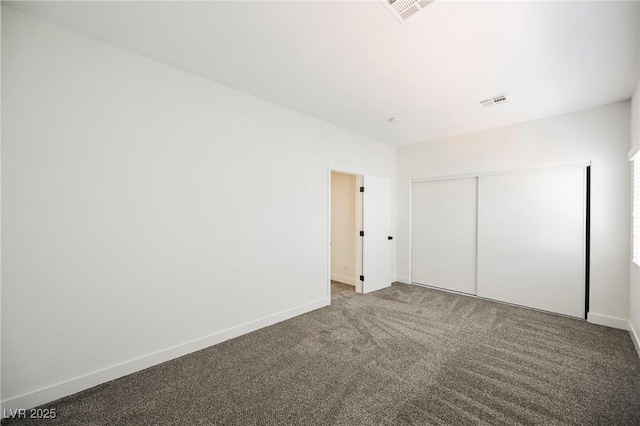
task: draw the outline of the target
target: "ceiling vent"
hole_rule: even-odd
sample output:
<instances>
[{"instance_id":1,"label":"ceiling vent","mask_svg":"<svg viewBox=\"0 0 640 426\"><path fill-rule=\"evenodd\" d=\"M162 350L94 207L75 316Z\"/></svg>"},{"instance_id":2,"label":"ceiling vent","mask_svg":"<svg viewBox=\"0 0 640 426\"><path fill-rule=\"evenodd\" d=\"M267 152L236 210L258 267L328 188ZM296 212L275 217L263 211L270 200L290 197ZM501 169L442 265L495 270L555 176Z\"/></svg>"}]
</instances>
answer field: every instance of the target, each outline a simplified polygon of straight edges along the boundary
<instances>
[{"instance_id":1,"label":"ceiling vent","mask_svg":"<svg viewBox=\"0 0 640 426\"><path fill-rule=\"evenodd\" d=\"M505 103L508 101L506 94L502 94L484 100L478 101L479 106L483 108L488 108L497 105Z\"/></svg>"},{"instance_id":2,"label":"ceiling vent","mask_svg":"<svg viewBox=\"0 0 640 426\"><path fill-rule=\"evenodd\" d=\"M427 6L435 0L380 0L384 5L401 23L408 18Z\"/></svg>"}]
</instances>

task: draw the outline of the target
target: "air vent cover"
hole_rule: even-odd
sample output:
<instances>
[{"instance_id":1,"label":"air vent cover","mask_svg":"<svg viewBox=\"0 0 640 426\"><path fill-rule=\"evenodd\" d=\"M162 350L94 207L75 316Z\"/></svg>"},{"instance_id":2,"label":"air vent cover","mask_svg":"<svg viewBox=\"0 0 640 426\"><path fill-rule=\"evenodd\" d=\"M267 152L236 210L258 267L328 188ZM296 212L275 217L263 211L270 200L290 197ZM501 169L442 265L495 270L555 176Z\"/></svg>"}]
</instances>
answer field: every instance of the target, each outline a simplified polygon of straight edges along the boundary
<instances>
[{"instance_id":1,"label":"air vent cover","mask_svg":"<svg viewBox=\"0 0 640 426\"><path fill-rule=\"evenodd\" d=\"M508 102L508 100L506 96L506 94L500 94L484 100L478 101L479 106L483 108L487 108Z\"/></svg>"},{"instance_id":2,"label":"air vent cover","mask_svg":"<svg viewBox=\"0 0 640 426\"><path fill-rule=\"evenodd\" d=\"M380 0L390 12L402 23L402 22L434 1L435 0Z\"/></svg>"}]
</instances>

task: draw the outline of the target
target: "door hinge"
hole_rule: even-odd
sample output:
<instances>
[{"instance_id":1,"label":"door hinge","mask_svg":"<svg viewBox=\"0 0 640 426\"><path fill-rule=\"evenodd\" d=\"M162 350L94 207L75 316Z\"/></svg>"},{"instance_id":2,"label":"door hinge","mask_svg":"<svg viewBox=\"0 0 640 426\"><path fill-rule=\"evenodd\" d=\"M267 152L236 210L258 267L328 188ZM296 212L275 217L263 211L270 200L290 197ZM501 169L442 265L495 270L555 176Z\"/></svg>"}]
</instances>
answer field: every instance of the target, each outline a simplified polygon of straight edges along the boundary
<instances>
[{"instance_id":1,"label":"door hinge","mask_svg":"<svg viewBox=\"0 0 640 426\"><path fill-rule=\"evenodd\" d=\"M361 186L360 188L360 192L364 192L364 186Z\"/></svg>"},{"instance_id":2,"label":"door hinge","mask_svg":"<svg viewBox=\"0 0 640 426\"><path fill-rule=\"evenodd\" d=\"M362 237L365 235L364 232L365 231L360 231L359 235Z\"/></svg>"},{"instance_id":3,"label":"door hinge","mask_svg":"<svg viewBox=\"0 0 640 426\"><path fill-rule=\"evenodd\" d=\"M360 281L364 282L364 275L360 275Z\"/></svg>"}]
</instances>

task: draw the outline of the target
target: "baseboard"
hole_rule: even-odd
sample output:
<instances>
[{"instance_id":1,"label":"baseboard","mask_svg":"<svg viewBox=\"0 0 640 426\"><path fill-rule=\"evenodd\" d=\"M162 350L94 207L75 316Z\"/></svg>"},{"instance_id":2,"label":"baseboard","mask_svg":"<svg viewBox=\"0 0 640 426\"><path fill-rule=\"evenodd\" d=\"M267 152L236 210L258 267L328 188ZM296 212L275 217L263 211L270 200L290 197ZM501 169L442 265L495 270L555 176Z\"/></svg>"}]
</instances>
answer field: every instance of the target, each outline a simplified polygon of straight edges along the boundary
<instances>
[{"instance_id":1,"label":"baseboard","mask_svg":"<svg viewBox=\"0 0 640 426\"><path fill-rule=\"evenodd\" d=\"M350 285L354 286L356 285L355 278L356 277L348 277L332 273L331 276L331 280Z\"/></svg>"},{"instance_id":2,"label":"baseboard","mask_svg":"<svg viewBox=\"0 0 640 426\"><path fill-rule=\"evenodd\" d=\"M411 284L411 280L410 277L401 276L397 276L396 278L397 282L399 282L407 284Z\"/></svg>"},{"instance_id":3,"label":"baseboard","mask_svg":"<svg viewBox=\"0 0 640 426\"><path fill-rule=\"evenodd\" d=\"M633 326L630 320L628 323L628 329L631 339L633 342L636 349L636 351L639 357L640 357L640 339Z\"/></svg>"},{"instance_id":4,"label":"baseboard","mask_svg":"<svg viewBox=\"0 0 640 426\"><path fill-rule=\"evenodd\" d=\"M16 409L29 409L90 388L95 386L185 355L274 324L329 305L331 300L324 298L234 327L197 339L193 340L106 368L27 393L2 401L3 414Z\"/></svg>"},{"instance_id":5,"label":"baseboard","mask_svg":"<svg viewBox=\"0 0 640 426\"><path fill-rule=\"evenodd\" d=\"M587 313L587 322L595 324L619 329L628 330L628 320L599 314L591 313Z\"/></svg>"}]
</instances>

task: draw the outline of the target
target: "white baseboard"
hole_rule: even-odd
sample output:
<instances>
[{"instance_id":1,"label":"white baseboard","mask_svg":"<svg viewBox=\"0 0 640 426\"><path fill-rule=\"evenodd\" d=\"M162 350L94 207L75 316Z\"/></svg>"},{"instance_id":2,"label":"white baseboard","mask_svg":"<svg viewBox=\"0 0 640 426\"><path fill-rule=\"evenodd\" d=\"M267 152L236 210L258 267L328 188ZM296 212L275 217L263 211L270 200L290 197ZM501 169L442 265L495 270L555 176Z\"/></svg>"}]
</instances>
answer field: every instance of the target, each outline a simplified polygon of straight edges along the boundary
<instances>
[{"instance_id":1,"label":"white baseboard","mask_svg":"<svg viewBox=\"0 0 640 426\"><path fill-rule=\"evenodd\" d=\"M624 330L628 330L628 320L599 314L591 313L587 313L587 322L591 323Z\"/></svg>"},{"instance_id":2,"label":"white baseboard","mask_svg":"<svg viewBox=\"0 0 640 426\"><path fill-rule=\"evenodd\" d=\"M234 327L155 352L144 356L80 376L43 388L16 396L2 401L3 414L16 409L29 409L84 390L95 386L188 354L225 341L303 314L330 305L330 299L324 298Z\"/></svg>"},{"instance_id":3,"label":"white baseboard","mask_svg":"<svg viewBox=\"0 0 640 426\"><path fill-rule=\"evenodd\" d=\"M636 349L636 351L639 357L640 357L640 339L638 335L631 322L629 320L628 325L628 329L631 339L633 342Z\"/></svg>"},{"instance_id":4,"label":"white baseboard","mask_svg":"<svg viewBox=\"0 0 640 426\"><path fill-rule=\"evenodd\" d=\"M410 277L401 276L397 276L396 280L399 282L407 284L411 284L411 280Z\"/></svg>"},{"instance_id":5,"label":"white baseboard","mask_svg":"<svg viewBox=\"0 0 640 426\"><path fill-rule=\"evenodd\" d=\"M350 285L354 286L356 285L355 278L356 277L349 277L331 273L331 280Z\"/></svg>"}]
</instances>

